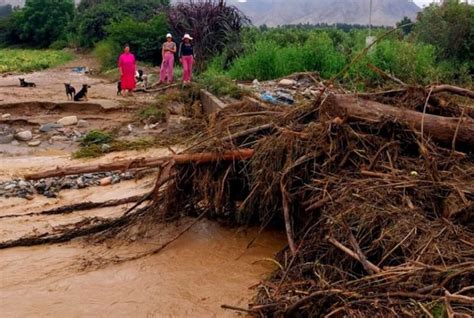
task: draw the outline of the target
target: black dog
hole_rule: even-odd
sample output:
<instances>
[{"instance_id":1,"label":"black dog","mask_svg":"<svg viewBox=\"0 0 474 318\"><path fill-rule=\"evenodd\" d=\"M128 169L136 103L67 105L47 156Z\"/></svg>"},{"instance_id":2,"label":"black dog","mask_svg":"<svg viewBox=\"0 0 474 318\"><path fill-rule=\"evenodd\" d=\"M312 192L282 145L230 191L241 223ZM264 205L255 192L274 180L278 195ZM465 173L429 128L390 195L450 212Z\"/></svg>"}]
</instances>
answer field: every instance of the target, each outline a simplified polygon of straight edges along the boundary
<instances>
[{"instance_id":1,"label":"black dog","mask_svg":"<svg viewBox=\"0 0 474 318\"><path fill-rule=\"evenodd\" d=\"M117 96L121 95L122 90L121 86L121 82L120 80L117 84Z\"/></svg>"},{"instance_id":2,"label":"black dog","mask_svg":"<svg viewBox=\"0 0 474 318\"><path fill-rule=\"evenodd\" d=\"M136 75L135 78L136 76L136 81L139 82L143 82L144 80L143 76L144 74L143 70L138 70Z\"/></svg>"},{"instance_id":3,"label":"black dog","mask_svg":"<svg viewBox=\"0 0 474 318\"><path fill-rule=\"evenodd\" d=\"M36 84L32 82L26 82L24 78L19 78L21 88L22 87L36 87Z\"/></svg>"},{"instance_id":4,"label":"black dog","mask_svg":"<svg viewBox=\"0 0 474 318\"><path fill-rule=\"evenodd\" d=\"M64 83L66 91L68 101L69 99L72 100L73 100L74 97L76 92L75 88L70 85L72 84Z\"/></svg>"},{"instance_id":5,"label":"black dog","mask_svg":"<svg viewBox=\"0 0 474 318\"><path fill-rule=\"evenodd\" d=\"M87 101L88 99L87 94L88 92L88 88L90 88L92 87L86 84L83 84L82 88L74 97L74 101Z\"/></svg>"}]
</instances>

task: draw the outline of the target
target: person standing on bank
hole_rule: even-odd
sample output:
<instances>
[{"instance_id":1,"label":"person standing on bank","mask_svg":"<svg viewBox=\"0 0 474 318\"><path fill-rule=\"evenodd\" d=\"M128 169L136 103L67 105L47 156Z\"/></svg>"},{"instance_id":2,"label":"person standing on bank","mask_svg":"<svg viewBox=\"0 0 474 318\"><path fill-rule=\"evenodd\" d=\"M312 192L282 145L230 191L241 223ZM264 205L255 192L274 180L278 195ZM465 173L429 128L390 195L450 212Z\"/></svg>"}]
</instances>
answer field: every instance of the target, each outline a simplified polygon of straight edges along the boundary
<instances>
[{"instance_id":1,"label":"person standing on bank","mask_svg":"<svg viewBox=\"0 0 474 318\"><path fill-rule=\"evenodd\" d=\"M185 34L180 45L179 50L179 54L180 61L183 67L183 83L190 83L192 78L192 70L195 58L194 57L193 46L191 42L193 39L189 34Z\"/></svg>"},{"instance_id":2,"label":"person standing on bank","mask_svg":"<svg viewBox=\"0 0 474 318\"><path fill-rule=\"evenodd\" d=\"M160 73L160 83L172 83L174 79L174 54L176 53L177 49L176 43L173 40L172 36L169 32L166 36L167 40L162 47L162 61Z\"/></svg>"},{"instance_id":3,"label":"person standing on bank","mask_svg":"<svg viewBox=\"0 0 474 318\"><path fill-rule=\"evenodd\" d=\"M118 65L121 77L120 87L122 96L124 97L129 94L135 89L136 85L135 77L136 67L136 60L134 55L130 52L130 48L128 44L124 46L124 50L122 54L121 54L119 58Z\"/></svg>"}]
</instances>

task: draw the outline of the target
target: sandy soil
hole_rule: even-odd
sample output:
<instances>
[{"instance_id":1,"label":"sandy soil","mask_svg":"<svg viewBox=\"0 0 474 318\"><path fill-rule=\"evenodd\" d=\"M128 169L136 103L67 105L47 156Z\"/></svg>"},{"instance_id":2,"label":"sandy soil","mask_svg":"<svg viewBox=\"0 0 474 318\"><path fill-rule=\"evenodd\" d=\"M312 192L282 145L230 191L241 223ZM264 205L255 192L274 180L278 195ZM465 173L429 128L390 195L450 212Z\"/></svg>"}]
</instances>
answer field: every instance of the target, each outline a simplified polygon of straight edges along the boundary
<instances>
[{"instance_id":1,"label":"sandy soil","mask_svg":"<svg viewBox=\"0 0 474 318\"><path fill-rule=\"evenodd\" d=\"M19 75L17 74L0 77L0 105L3 104L34 101L63 102L67 102L67 97L65 91L64 83L70 83L78 92L83 84L87 84L91 86L89 90L89 102L99 104L106 109L119 107L123 104L127 104L138 102L145 102L151 99L150 96L139 94L132 98L124 98L117 95L117 88L116 83L110 81L102 78L86 75L88 74L74 72L73 69L79 67L86 67L89 69L98 69L98 64L93 58L86 56L79 56L77 59L62 66L47 70L26 74ZM19 86L19 78L24 78L29 82L33 82L38 86L35 88L23 88Z\"/></svg>"}]
</instances>

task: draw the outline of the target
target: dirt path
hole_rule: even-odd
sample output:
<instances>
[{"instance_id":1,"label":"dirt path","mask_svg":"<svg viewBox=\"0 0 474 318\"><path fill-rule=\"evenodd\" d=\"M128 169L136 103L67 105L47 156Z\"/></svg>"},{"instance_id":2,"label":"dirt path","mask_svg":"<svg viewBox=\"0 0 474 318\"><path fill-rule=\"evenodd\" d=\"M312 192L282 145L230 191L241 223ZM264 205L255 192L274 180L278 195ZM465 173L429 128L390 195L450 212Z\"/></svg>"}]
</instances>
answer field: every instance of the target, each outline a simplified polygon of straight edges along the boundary
<instances>
[{"instance_id":1,"label":"dirt path","mask_svg":"<svg viewBox=\"0 0 474 318\"><path fill-rule=\"evenodd\" d=\"M98 69L98 64L93 58L86 56L79 56L77 59L64 65L54 68L42 71L20 75L9 75L4 77L0 77L0 105L4 104L34 101L61 102L67 102L67 97L65 91L64 83L70 83L78 92L83 84L87 84L91 86L89 93L89 102L99 104L106 109L120 107L123 103L129 104L131 99L117 96L117 84L105 79L88 75L83 72L77 72L73 70L79 67L85 67L88 69ZM19 86L19 77L25 78L29 82L33 82L38 86L35 88L23 88ZM150 101L150 96L137 94L132 101L142 102Z\"/></svg>"},{"instance_id":2,"label":"dirt path","mask_svg":"<svg viewBox=\"0 0 474 318\"><path fill-rule=\"evenodd\" d=\"M230 317L236 314L219 308L225 303L244 307L255 293L248 288L258 283L275 265L263 259L272 257L284 244L284 238L275 233L263 233L251 249L245 249L248 242L255 237L258 229L242 230L224 228L212 222L203 221L161 253L134 261L116 264L115 259L148 251L167 241L193 220L186 219L170 224L159 224L143 238L129 235L99 243L88 238L79 238L70 243L0 250L0 317L106 317ZM42 143L37 147L29 147L24 143L0 144L0 182L8 182L25 174L55 167L91 163L105 163L123 159L168 155L169 149L153 149L112 153L97 159L85 160L71 160L71 152L77 148L78 143L70 139L60 139L76 130L80 135L92 129L105 129L122 128L135 120L136 106L148 104L155 97L143 94L130 99L116 96L116 83L72 71L75 66L97 68L96 62L89 58L82 57L64 66L21 76L37 84L37 88L19 88L17 75L0 78L0 125L7 125L17 129L29 129ZM62 227L74 225L91 218L110 219L120 217L133 203L56 215L33 214L62 206L85 202L100 202L145 194L153 188L155 175L152 173L139 180L126 180L107 186L92 186L82 189L61 190L55 199L36 194L28 199L0 195L0 241L14 240L22 237L50 233ZM59 133L60 138L51 143L55 134L38 132L40 125L54 122L71 114L89 123L85 128L67 128ZM78 89L83 82L92 85L88 103L67 102L63 83L70 82Z\"/></svg>"}]
</instances>

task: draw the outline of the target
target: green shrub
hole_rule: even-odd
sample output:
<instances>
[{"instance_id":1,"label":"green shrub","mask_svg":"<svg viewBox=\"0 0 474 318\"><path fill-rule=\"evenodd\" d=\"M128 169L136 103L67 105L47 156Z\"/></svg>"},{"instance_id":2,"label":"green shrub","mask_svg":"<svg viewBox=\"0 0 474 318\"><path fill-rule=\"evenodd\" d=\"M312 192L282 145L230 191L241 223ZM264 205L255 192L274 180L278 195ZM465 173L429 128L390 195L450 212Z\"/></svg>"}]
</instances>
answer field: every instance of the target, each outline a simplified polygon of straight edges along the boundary
<instances>
[{"instance_id":1,"label":"green shrub","mask_svg":"<svg viewBox=\"0 0 474 318\"><path fill-rule=\"evenodd\" d=\"M119 55L121 51L121 46L117 43L111 40L105 40L98 43L94 48L93 55L99 60L101 64L102 70L108 70L117 67L117 63Z\"/></svg>"},{"instance_id":2,"label":"green shrub","mask_svg":"<svg viewBox=\"0 0 474 318\"><path fill-rule=\"evenodd\" d=\"M302 49L302 60L304 64L304 70L317 71L325 78L329 78L338 73L346 64L346 59L342 53L336 50L333 41L327 33L325 32L318 34L311 34Z\"/></svg>"},{"instance_id":3,"label":"green shrub","mask_svg":"<svg viewBox=\"0 0 474 318\"><path fill-rule=\"evenodd\" d=\"M167 113L166 108L166 106L160 105L162 104L158 102L157 104L151 105L147 107L140 110L138 114L139 119L142 121L149 121L154 123L158 122L162 122L166 120Z\"/></svg>"},{"instance_id":4,"label":"green shrub","mask_svg":"<svg viewBox=\"0 0 474 318\"><path fill-rule=\"evenodd\" d=\"M52 43L49 47L50 49L55 50L61 50L68 47L68 41L64 40L56 40L56 41Z\"/></svg>"},{"instance_id":5,"label":"green shrub","mask_svg":"<svg viewBox=\"0 0 474 318\"><path fill-rule=\"evenodd\" d=\"M262 40L257 42L254 48L236 60L229 70L229 74L231 77L243 80L251 80L256 78L260 80L266 80L281 77L295 72L306 71L317 71L326 77L330 77L342 69L346 62L343 54L336 49L332 40L326 32L310 33L306 38L305 44L292 43L286 46L280 46L275 42L271 40Z\"/></svg>"},{"instance_id":6,"label":"green shrub","mask_svg":"<svg viewBox=\"0 0 474 318\"><path fill-rule=\"evenodd\" d=\"M234 98L239 98L243 96L243 92L230 77L226 76L226 75L215 70L211 69L201 74L196 81L212 93L219 97L227 96Z\"/></svg>"},{"instance_id":7,"label":"green shrub","mask_svg":"<svg viewBox=\"0 0 474 318\"><path fill-rule=\"evenodd\" d=\"M432 81L436 63L436 52L434 46L409 42L402 40L384 40L377 44L373 50L350 70L349 74L352 79L361 79L368 85L375 85L383 82L382 78L367 67L368 62L372 64L384 71L410 84L428 84Z\"/></svg>"},{"instance_id":8,"label":"green shrub","mask_svg":"<svg viewBox=\"0 0 474 318\"><path fill-rule=\"evenodd\" d=\"M53 42L61 38L70 23L74 17L75 9L73 0L28 0L22 9L14 11L12 15L13 23L16 29L15 31L18 37L19 42L34 46L45 48L50 46Z\"/></svg>"},{"instance_id":9,"label":"green shrub","mask_svg":"<svg viewBox=\"0 0 474 318\"><path fill-rule=\"evenodd\" d=\"M0 73L9 72L30 72L45 69L69 62L74 56L64 51L46 50L35 50L13 49L0 49Z\"/></svg>"},{"instance_id":10,"label":"green shrub","mask_svg":"<svg viewBox=\"0 0 474 318\"><path fill-rule=\"evenodd\" d=\"M93 130L89 132L82 138L81 143L82 146L100 145L109 143L113 141L114 137L109 133L98 130Z\"/></svg>"},{"instance_id":11,"label":"green shrub","mask_svg":"<svg viewBox=\"0 0 474 318\"><path fill-rule=\"evenodd\" d=\"M233 78L244 80L251 80L255 79L264 80L270 79L278 77L276 61L277 61L278 47L276 43L271 41L264 40L256 43L252 51L248 52L241 57L235 60L234 64L229 68L229 75Z\"/></svg>"},{"instance_id":12,"label":"green shrub","mask_svg":"<svg viewBox=\"0 0 474 318\"><path fill-rule=\"evenodd\" d=\"M114 41L122 46L127 43L130 45L132 51L136 56L138 60L149 62L156 64L161 63L161 55L162 43L164 42L166 33L168 29L167 23L164 15L158 15L146 22L142 22L130 18L126 18L118 22L115 22L106 28L108 35L108 40Z\"/></svg>"}]
</instances>

